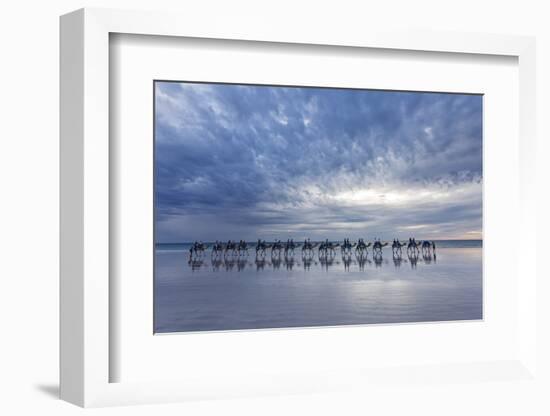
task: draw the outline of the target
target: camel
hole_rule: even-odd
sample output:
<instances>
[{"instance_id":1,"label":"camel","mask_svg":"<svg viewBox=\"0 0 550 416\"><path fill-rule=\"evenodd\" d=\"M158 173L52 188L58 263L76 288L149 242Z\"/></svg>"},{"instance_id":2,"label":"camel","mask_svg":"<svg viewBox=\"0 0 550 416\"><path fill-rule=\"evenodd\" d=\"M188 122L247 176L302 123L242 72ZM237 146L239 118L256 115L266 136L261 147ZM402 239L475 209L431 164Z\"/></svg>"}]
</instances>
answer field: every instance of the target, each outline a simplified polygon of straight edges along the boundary
<instances>
[{"instance_id":1,"label":"camel","mask_svg":"<svg viewBox=\"0 0 550 416\"><path fill-rule=\"evenodd\" d=\"M281 253L281 250L282 252L284 248L283 245L280 240L277 240L276 242L271 245L271 256L272 258L276 256L276 257L280 257Z\"/></svg>"},{"instance_id":2,"label":"camel","mask_svg":"<svg viewBox=\"0 0 550 416\"><path fill-rule=\"evenodd\" d=\"M382 242L379 238L375 238L373 242L365 243L364 239L360 238L355 242L351 242L349 238L345 238L342 243L331 242L327 239L320 243L312 243L308 238L302 243L295 243L291 238L284 243L278 240L273 243L268 243L264 240L259 239L255 247L256 251L256 258L265 257L267 250L271 250L271 259L280 258L283 252L285 259L292 259L297 249L301 248L302 260L312 260L317 247L318 258L323 259L325 263L336 255L336 251L339 247L343 261L348 262L353 252L357 260L367 256L369 247L372 247L374 257L381 257L384 247L388 246L390 242ZM402 258L402 248L407 246L407 255L412 258L415 264L420 254L435 259L435 242L427 240L418 241L414 238L409 238L408 243L402 242L398 239L394 239L391 245L394 260ZM251 245L244 240L236 241L230 240L226 243L216 240L211 249L211 259L216 259L223 254L223 258L234 256L240 258L249 255L249 249ZM189 257L190 261L201 259L209 246L201 241L196 241L189 247ZM379 258L374 259L379 262Z\"/></svg>"},{"instance_id":3,"label":"camel","mask_svg":"<svg viewBox=\"0 0 550 416\"><path fill-rule=\"evenodd\" d=\"M434 254L435 256L435 243L436 242L432 241L431 242L426 240L424 241L423 241L421 246L422 250L422 253L428 255Z\"/></svg>"},{"instance_id":4,"label":"camel","mask_svg":"<svg viewBox=\"0 0 550 416\"><path fill-rule=\"evenodd\" d=\"M302 254L302 258L312 258L314 253L314 249L317 245L317 243L313 243L308 239L307 238L302 245L302 249L301 250Z\"/></svg>"},{"instance_id":5,"label":"camel","mask_svg":"<svg viewBox=\"0 0 550 416\"><path fill-rule=\"evenodd\" d=\"M212 257L217 257L222 255L223 251L223 244L220 242L216 240L216 241L212 247L211 256Z\"/></svg>"},{"instance_id":6,"label":"camel","mask_svg":"<svg viewBox=\"0 0 550 416\"><path fill-rule=\"evenodd\" d=\"M415 242L417 241L413 238L409 238L409 241L407 245L407 253L409 254L413 254L418 255L419 253L419 246L422 244L419 242Z\"/></svg>"},{"instance_id":7,"label":"camel","mask_svg":"<svg viewBox=\"0 0 550 416\"><path fill-rule=\"evenodd\" d=\"M357 244L358 243L351 243L349 239L346 238L341 246L341 250L342 254L351 254L352 250Z\"/></svg>"},{"instance_id":8,"label":"camel","mask_svg":"<svg viewBox=\"0 0 550 416\"><path fill-rule=\"evenodd\" d=\"M388 241L383 243L378 239L374 241L373 246L373 254L382 254L382 248L388 245Z\"/></svg>"},{"instance_id":9,"label":"camel","mask_svg":"<svg viewBox=\"0 0 550 416\"><path fill-rule=\"evenodd\" d=\"M237 250L238 257L243 256L246 254L247 256L249 255L247 242L243 240L241 240L238 245Z\"/></svg>"},{"instance_id":10,"label":"camel","mask_svg":"<svg viewBox=\"0 0 550 416\"><path fill-rule=\"evenodd\" d=\"M195 241L191 246L189 250L190 256L190 258L197 257L197 256L202 257L202 256L208 247L208 246L201 242L199 242Z\"/></svg>"},{"instance_id":11,"label":"camel","mask_svg":"<svg viewBox=\"0 0 550 416\"><path fill-rule=\"evenodd\" d=\"M341 245L338 243L334 244L334 243L328 241L328 238L327 240L319 245L318 253L320 258L329 256L332 257L334 256L336 252L335 249Z\"/></svg>"},{"instance_id":12,"label":"camel","mask_svg":"<svg viewBox=\"0 0 550 416\"><path fill-rule=\"evenodd\" d=\"M293 239L288 239L284 247L284 254L285 258L294 256L294 250L299 247L299 244L294 243Z\"/></svg>"},{"instance_id":13,"label":"camel","mask_svg":"<svg viewBox=\"0 0 550 416\"><path fill-rule=\"evenodd\" d=\"M371 245L371 242L367 243L364 242L364 239L360 238L357 243L355 247L355 253L356 257L361 258L365 255L365 257L368 253L368 249Z\"/></svg>"},{"instance_id":14,"label":"camel","mask_svg":"<svg viewBox=\"0 0 550 416\"><path fill-rule=\"evenodd\" d=\"M267 249L271 247L270 245L260 239L258 239L258 240L255 250L256 248L256 257L261 257L265 256L266 252Z\"/></svg>"},{"instance_id":15,"label":"camel","mask_svg":"<svg viewBox=\"0 0 550 416\"><path fill-rule=\"evenodd\" d=\"M239 245L235 242L231 240L229 240L227 244L225 246L224 253L224 257L226 257L229 252L233 256L237 254L238 246Z\"/></svg>"},{"instance_id":16,"label":"camel","mask_svg":"<svg viewBox=\"0 0 550 416\"><path fill-rule=\"evenodd\" d=\"M397 256L401 257L402 251L402 247L403 247L407 244L405 243L401 243L398 239L394 239L392 245L392 252L395 258L395 256Z\"/></svg>"}]
</instances>

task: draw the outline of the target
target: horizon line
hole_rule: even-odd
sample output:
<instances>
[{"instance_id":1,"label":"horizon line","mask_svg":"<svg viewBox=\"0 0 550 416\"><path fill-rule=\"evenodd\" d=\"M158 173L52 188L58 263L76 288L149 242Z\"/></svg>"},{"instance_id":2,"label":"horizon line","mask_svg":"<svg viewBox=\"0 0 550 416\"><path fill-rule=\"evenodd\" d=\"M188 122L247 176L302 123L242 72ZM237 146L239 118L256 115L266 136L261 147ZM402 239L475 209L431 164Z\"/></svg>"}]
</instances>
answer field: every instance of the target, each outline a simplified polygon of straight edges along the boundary
<instances>
[{"instance_id":1,"label":"horizon line","mask_svg":"<svg viewBox=\"0 0 550 416\"><path fill-rule=\"evenodd\" d=\"M472 239L450 238L428 239L414 239L421 241L427 240L436 241L483 241L483 238ZM198 240L194 240L196 241L174 242L155 242L155 244L186 244L193 243ZM303 240L300 239L292 239L296 241L298 242ZM323 240L313 240L309 239L314 242L319 241L325 241ZM329 241L341 241L339 240L330 240L329 238ZM217 240L222 242L226 240ZM261 239L263 240L261 241L269 241L267 240ZM213 242L211 241L206 241L205 239L205 242ZM408 238L403 240L403 241L408 240ZM231 241L236 241L232 239L231 239ZM384 240L386 239L381 239Z\"/></svg>"}]
</instances>

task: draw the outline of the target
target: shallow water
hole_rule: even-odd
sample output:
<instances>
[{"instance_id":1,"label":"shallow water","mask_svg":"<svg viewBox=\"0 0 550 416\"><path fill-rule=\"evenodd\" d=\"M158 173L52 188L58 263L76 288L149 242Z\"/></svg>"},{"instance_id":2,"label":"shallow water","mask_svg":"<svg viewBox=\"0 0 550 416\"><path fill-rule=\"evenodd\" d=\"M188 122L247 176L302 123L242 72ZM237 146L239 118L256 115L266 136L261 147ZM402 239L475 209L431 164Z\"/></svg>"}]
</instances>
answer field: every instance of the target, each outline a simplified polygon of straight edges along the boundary
<instances>
[{"instance_id":1,"label":"shallow water","mask_svg":"<svg viewBox=\"0 0 550 416\"><path fill-rule=\"evenodd\" d=\"M155 279L155 332L201 331L387 323L482 319L482 247L463 248L437 248L437 258L419 256L416 261L409 259L404 252L402 260L393 260L390 248L385 248L382 259L375 260L370 252L366 261L358 261L353 255L349 262L338 253L328 262L315 258L310 262L304 262L298 253L292 260L266 258L257 262L253 254L243 259L213 260L208 253L196 261L189 262L188 250L156 250Z\"/></svg>"}]
</instances>

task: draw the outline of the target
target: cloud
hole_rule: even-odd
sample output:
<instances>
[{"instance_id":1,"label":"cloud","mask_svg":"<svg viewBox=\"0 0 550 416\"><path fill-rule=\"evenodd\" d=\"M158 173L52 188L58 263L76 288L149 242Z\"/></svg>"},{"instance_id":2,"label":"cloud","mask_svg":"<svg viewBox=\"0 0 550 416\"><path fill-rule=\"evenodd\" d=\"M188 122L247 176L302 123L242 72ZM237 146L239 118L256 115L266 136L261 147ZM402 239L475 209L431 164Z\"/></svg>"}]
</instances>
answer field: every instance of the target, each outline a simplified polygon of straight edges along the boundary
<instances>
[{"instance_id":1,"label":"cloud","mask_svg":"<svg viewBox=\"0 0 550 416\"><path fill-rule=\"evenodd\" d=\"M156 86L156 125L155 129L157 241L182 241L242 238L330 238L373 236L388 238L412 231L436 238L471 236L481 231L482 176L482 97L474 95L375 91L313 88L302 88L158 82Z\"/></svg>"}]
</instances>

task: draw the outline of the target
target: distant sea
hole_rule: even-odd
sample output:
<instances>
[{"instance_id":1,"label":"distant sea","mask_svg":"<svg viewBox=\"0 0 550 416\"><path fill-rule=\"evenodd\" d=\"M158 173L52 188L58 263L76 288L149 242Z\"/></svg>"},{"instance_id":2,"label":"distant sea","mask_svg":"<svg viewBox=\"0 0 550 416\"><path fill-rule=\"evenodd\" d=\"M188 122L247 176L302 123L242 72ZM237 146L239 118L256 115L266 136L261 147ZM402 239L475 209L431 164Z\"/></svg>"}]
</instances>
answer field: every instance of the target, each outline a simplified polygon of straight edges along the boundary
<instances>
[{"instance_id":1,"label":"distant sea","mask_svg":"<svg viewBox=\"0 0 550 416\"><path fill-rule=\"evenodd\" d=\"M434 240L437 248L482 248L482 240ZM182 243L156 243L156 250L161 251L187 251L193 243L191 242L184 242ZM250 246L254 247L257 242L253 241L251 242L247 242ZM214 242L204 242L207 246L211 247ZM336 240L332 243L341 243L341 241ZM300 241L295 240L295 243L302 243ZM408 240L401 240L401 242L405 242ZM366 240L367 244L370 240ZM421 239L416 241L422 241Z\"/></svg>"}]
</instances>

